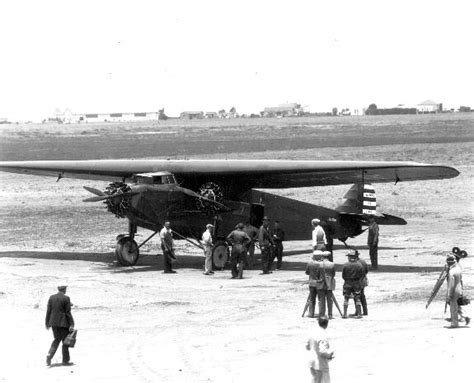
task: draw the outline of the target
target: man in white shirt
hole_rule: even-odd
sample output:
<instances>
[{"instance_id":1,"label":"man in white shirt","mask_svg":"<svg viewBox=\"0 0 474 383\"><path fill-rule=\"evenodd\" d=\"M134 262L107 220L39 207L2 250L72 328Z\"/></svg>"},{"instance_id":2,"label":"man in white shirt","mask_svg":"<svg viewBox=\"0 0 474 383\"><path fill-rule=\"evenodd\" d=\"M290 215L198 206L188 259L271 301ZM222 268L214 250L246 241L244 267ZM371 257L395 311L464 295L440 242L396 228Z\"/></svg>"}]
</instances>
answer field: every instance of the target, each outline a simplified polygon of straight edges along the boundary
<instances>
[{"instance_id":1,"label":"man in white shirt","mask_svg":"<svg viewBox=\"0 0 474 383\"><path fill-rule=\"evenodd\" d=\"M202 241L204 248L205 261L204 270L204 275L211 275L215 273L212 270L212 249L213 245L212 234L212 229L215 227L211 224L207 224L206 226L206 230L204 232L202 236Z\"/></svg>"},{"instance_id":2,"label":"man in white shirt","mask_svg":"<svg viewBox=\"0 0 474 383\"><path fill-rule=\"evenodd\" d=\"M176 271L172 270L172 260L176 260L174 253L174 243L172 235L172 231L170 227L170 222L166 221L163 228L160 232L161 246L163 252L164 262L163 264L164 268L164 273L176 273Z\"/></svg>"},{"instance_id":3,"label":"man in white shirt","mask_svg":"<svg viewBox=\"0 0 474 383\"><path fill-rule=\"evenodd\" d=\"M328 362L334 358L334 351L331 350L327 337L326 330L329 321L327 317L323 316L318 319L319 328L313 331L308 340L305 348L310 352L309 365L313 383L330 383L329 365Z\"/></svg>"},{"instance_id":4,"label":"man in white shirt","mask_svg":"<svg viewBox=\"0 0 474 383\"><path fill-rule=\"evenodd\" d=\"M325 250L327 245L327 240L325 232L322 226L320 225L321 221L317 218L316 218L311 221L313 228L312 237L312 244L313 250Z\"/></svg>"}]
</instances>

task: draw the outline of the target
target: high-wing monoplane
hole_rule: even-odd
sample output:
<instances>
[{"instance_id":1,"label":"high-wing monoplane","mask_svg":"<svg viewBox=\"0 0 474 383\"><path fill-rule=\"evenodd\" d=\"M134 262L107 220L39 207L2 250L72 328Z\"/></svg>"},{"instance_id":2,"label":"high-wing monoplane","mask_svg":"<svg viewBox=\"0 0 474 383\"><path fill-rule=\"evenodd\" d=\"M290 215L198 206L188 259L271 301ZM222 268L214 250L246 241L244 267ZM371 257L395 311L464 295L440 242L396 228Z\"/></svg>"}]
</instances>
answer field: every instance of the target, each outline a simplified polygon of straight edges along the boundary
<instances>
[{"instance_id":1,"label":"high-wing monoplane","mask_svg":"<svg viewBox=\"0 0 474 383\"><path fill-rule=\"evenodd\" d=\"M369 216L374 216L378 224L407 224L401 217L377 213L375 194L372 183L441 179L456 177L459 173L455 168L408 162L341 161L252 160L89 160L85 161L32 161L0 162L0 171L53 176L60 178L99 179L112 182L103 191L85 186L93 195L85 202L103 202L107 210L118 217L129 219L129 233L117 237L116 257L122 265L134 265L139 259L139 246L134 239L138 226L155 232L145 242L158 232L165 221L170 221L175 232L184 237L198 238L208 222L214 222L216 239L223 238L240 222L247 222L259 227L265 214L285 224L286 240L303 240L311 238L311 219L319 218L328 224L334 238L344 240L361 234ZM346 201L335 210L283 197L256 189L291 188L332 185L354 184L345 195ZM218 266L223 266L227 259L227 247L223 241L216 240L213 251L213 261Z\"/></svg>"}]
</instances>

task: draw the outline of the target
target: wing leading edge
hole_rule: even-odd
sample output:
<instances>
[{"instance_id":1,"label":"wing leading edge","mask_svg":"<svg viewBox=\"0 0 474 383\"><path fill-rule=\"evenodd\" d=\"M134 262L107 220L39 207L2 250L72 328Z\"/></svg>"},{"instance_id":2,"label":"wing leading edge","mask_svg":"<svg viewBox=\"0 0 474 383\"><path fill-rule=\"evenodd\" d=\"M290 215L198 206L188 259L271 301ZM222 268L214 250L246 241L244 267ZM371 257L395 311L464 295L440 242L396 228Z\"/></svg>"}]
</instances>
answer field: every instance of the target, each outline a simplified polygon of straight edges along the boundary
<instances>
[{"instance_id":1,"label":"wing leading edge","mask_svg":"<svg viewBox=\"0 0 474 383\"><path fill-rule=\"evenodd\" d=\"M43 175L68 178L113 180L130 178L135 174L140 173L166 171L173 173L183 179L204 180L215 177L223 181L241 177L247 188L282 188L347 184L362 182L378 183L451 178L456 177L460 173L452 167L409 162L361 161L316 161L294 160L86 160L84 161L28 161L0 162L0 171L24 174Z\"/></svg>"}]
</instances>

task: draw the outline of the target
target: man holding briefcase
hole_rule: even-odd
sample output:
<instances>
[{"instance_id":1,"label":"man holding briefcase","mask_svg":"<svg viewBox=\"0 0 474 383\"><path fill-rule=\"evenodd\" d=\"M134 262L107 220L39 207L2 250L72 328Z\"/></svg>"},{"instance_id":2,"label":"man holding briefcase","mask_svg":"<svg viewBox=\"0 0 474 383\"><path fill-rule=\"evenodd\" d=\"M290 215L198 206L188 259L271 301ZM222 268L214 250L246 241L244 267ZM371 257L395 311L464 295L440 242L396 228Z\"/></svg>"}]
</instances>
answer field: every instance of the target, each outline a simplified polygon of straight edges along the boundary
<instances>
[{"instance_id":1,"label":"man holding briefcase","mask_svg":"<svg viewBox=\"0 0 474 383\"><path fill-rule=\"evenodd\" d=\"M67 286L58 286L58 293L50 296L47 306L47 311L45 321L45 325L47 330L52 327L54 338L46 358L46 363L49 367L51 365L51 361L58 347L60 342L63 342L62 349L62 365L70 365L69 346L65 345L64 341L70 332L74 331L74 320L71 313L71 305L70 298L66 294Z\"/></svg>"}]
</instances>

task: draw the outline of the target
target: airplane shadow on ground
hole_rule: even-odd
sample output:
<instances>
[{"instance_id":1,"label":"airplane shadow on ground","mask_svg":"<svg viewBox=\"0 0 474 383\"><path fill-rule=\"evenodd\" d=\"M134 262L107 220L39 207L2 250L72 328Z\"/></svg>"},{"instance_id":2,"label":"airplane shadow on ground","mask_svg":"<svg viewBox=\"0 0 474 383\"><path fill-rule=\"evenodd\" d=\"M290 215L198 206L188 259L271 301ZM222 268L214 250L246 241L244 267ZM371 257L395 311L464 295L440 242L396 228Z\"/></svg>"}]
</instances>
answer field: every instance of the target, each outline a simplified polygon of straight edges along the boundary
<instances>
[{"instance_id":1,"label":"airplane shadow on ground","mask_svg":"<svg viewBox=\"0 0 474 383\"><path fill-rule=\"evenodd\" d=\"M107 269L117 273L131 273L153 271L163 271L163 261L162 254L154 255L149 254L141 255L136 266L121 266L117 263L113 252L99 253L55 252L25 251L13 251L11 252L0 252L0 258L30 259L58 260L65 261L84 261L94 263L100 263L103 265L95 265L99 268ZM435 272L441 272L443 267L402 265L383 265L382 263L376 271L370 269L369 264L369 273L380 273L384 272L395 273L412 273ZM173 268L178 270L182 268L202 270L204 263L204 257L187 255L181 256L178 255L178 260L173 264ZM292 261L288 255L304 254L308 253L308 261L311 253L306 250L294 251L284 253L282 270L304 272L306 268L307 262L303 261ZM261 270L261 260L257 258L252 270ZM336 264L336 271L341 273L343 264ZM28 266L27 262L18 266ZM275 260L273 267L277 264ZM228 265L225 269L229 269Z\"/></svg>"}]
</instances>

